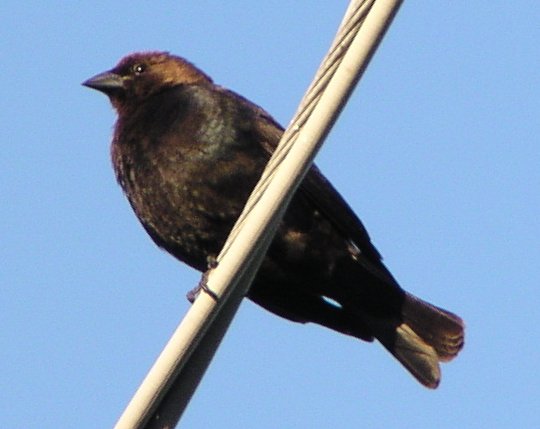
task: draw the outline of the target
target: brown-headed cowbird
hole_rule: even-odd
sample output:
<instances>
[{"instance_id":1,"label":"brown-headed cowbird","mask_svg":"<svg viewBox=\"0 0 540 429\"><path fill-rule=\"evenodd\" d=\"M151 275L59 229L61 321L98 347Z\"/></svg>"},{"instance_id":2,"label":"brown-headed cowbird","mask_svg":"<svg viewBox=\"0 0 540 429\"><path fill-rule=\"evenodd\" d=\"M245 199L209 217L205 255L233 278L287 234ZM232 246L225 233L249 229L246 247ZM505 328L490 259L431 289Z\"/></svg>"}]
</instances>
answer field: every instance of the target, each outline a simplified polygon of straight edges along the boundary
<instances>
[{"instance_id":1,"label":"brown-headed cowbird","mask_svg":"<svg viewBox=\"0 0 540 429\"><path fill-rule=\"evenodd\" d=\"M283 133L282 127L264 110L237 94L214 84L210 77L183 58L160 52L132 54L121 60L117 66L86 81L84 85L106 93L118 114L112 145L112 158L116 176L138 218L155 243L180 260L200 271L206 271L208 261L217 255ZM465 326L458 316L420 300L402 289L385 266L360 220L319 170L313 166L296 192L248 294L250 299L273 313L296 322L313 322L366 341L378 340L425 386L436 388L440 380L439 361L447 361L455 357L463 346Z\"/></svg>"}]
</instances>

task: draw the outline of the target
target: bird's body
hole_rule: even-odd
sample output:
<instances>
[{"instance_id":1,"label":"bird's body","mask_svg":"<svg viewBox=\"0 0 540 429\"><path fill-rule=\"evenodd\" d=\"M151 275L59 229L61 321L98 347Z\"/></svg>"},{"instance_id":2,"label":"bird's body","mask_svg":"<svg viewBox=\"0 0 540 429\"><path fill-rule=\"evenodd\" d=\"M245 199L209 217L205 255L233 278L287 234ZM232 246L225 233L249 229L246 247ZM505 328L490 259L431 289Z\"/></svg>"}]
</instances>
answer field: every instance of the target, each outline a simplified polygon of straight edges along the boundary
<instances>
[{"instance_id":1,"label":"bird's body","mask_svg":"<svg viewBox=\"0 0 540 429\"><path fill-rule=\"evenodd\" d=\"M112 144L112 159L117 178L142 225L156 243L177 258L200 271L206 270L209 259L217 255L284 131L265 111L237 94L215 85L208 76L183 59L164 53L145 53L127 56L112 70L91 79L84 84L107 93L119 115ZM343 333L369 341L376 338L426 386L437 387L440 377L438 361L450 360L463 346L463 323L459 317L424 302L403 291L384 265L361 222L335 189L314 166L309 172L292 200L249 292L249 298L272 312L293 321L317 323Z\"/></svg>"}]
</instances>

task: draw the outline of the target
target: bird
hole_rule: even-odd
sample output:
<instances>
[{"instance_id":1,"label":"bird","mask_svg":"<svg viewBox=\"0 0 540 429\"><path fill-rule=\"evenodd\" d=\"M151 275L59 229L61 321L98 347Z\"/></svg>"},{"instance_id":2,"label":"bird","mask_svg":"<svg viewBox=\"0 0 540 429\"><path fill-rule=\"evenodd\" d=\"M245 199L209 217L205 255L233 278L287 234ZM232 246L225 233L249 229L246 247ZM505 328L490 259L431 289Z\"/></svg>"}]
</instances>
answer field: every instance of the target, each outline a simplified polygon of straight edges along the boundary
<instances>
[{"instance_id":1,"label":"bird","mask_svg":"<svg viewBox=\"0 0 540 429\"><path fill-rule=\"evenodd\" d=\"M264 168L285 130L265 110L238 94L215 83L210 76L184 58L163 51L134 52L122 58L116 66L83 82L84 86L100 91L107 96L117 114L111 146L111 156L116 178L141 224L156 244L174 257L201 272L205 272L218 254ZM252 301L280 317L299 323L314 323L367 342L378 341L424 386L436 389L441 379L440 362L447 362L457 356L464 344L464 322L459 316L425 301L404 290L388 270L362 222L317 166L313 164L293 196L262 263L247 294Z\"/></svg>"}]
</instances>

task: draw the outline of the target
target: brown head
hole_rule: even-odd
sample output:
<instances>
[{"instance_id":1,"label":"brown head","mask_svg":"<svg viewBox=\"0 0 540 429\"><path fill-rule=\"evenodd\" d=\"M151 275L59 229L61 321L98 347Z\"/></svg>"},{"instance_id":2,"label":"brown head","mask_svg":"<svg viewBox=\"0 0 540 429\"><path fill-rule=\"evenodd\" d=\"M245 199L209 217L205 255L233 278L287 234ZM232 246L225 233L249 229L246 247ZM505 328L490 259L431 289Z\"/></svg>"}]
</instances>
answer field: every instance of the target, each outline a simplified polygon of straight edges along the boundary
<instances>
[{"instance_id":1,"label":"brown head","mask_svg":"<svg viewBox=\"0 0 540 429\"><path fill-rule=\"evenodd\" d=\"M130 105L136 105L148 97L167 88L182 84L212 84L211 78L192 64L180 57L172 55L166 52L144 52L129 55L123 58L113 69L97 75L85 81L83 85L100 91L106 94L115 108L119 113L124 110Z\"/></svg>"}]
</instances>

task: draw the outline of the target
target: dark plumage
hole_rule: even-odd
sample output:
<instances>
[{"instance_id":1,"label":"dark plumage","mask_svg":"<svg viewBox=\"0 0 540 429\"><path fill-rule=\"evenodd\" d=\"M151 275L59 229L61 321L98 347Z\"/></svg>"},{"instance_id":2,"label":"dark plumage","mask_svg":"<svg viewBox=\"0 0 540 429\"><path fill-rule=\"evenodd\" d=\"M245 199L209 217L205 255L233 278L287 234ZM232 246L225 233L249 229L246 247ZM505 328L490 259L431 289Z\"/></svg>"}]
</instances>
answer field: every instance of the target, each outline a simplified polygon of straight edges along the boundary
<instances>
[{"instance_id":1,"label":"dark plumage","mask_svg":"<svg viewBox=\"0 0 540 429\"><path fill-rule=\"evenodd\" d=\"M126 57L112 70L89 79L83 84L107 94L118 114L112 145L112 158L116 176L137 216L155 243L180 260L200 271L206 270L208 260L218 254L229 232L284 130L265 111L237 94L214 84L208 76L184 59L165 53L135 53ZM383 264L363 225L347 204L314 165L291 202L274 240L249 292L249 298L275 314L296 322L313 322L366 341L378 340L424 385L435 388L440 380L439 362L454 358L463 346L464 326L460 317L425 302L404 291Z\"/></svg>"}]
</instances>

